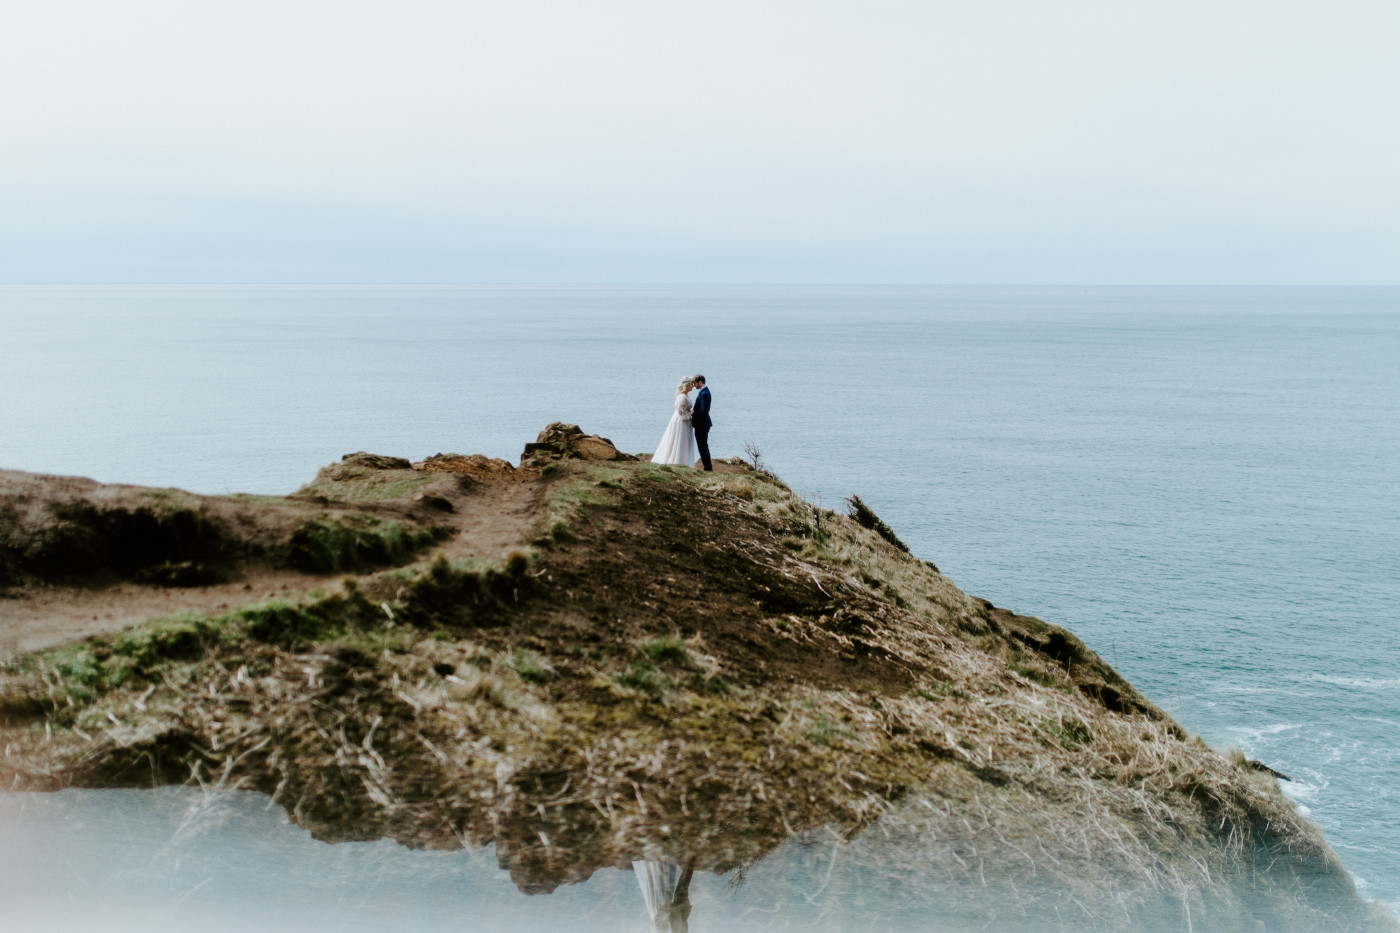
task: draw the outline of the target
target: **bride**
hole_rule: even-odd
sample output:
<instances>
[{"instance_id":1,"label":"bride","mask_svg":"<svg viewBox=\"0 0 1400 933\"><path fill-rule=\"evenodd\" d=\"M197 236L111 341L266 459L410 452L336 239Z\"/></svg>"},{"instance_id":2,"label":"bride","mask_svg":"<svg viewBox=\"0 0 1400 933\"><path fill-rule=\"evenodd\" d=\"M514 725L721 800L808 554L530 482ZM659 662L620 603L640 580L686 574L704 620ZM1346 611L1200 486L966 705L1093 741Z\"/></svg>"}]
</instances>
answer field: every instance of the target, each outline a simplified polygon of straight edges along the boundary
<instances>
[{"instance_id":1,"label":"bride","mask_svg":"<svg viewBox=\"0 0 1400 933\"><path fill-rule=\"evenodd\" d=\"M687 393L695 385L689 377L679 383L676 390L674 412L651 460L655 464L672 464L693 466L698 456L698 450L691 421L691 404Z\"/></svg>"}]
</instances>

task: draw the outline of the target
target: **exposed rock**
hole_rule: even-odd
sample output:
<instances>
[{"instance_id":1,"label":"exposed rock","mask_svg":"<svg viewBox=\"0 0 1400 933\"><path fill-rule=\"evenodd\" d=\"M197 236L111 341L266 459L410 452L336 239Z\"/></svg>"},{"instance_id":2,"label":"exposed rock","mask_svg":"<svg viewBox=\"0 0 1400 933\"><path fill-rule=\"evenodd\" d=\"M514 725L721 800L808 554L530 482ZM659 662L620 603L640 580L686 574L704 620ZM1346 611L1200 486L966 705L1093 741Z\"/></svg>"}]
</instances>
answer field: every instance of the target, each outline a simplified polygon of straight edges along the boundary
<instances>
[{"instance_id":1,"label":"exposed rock","mask_svg":"<svg viewBox=\"0 0 1400 933\"><path fill-rule=\"evenodd\" d=\"M405 458L358 452L344 456L341 461L321 468L314 479L295 493L295 497L326 503L363 502L410 497L432 481L414 468L413 464Z\"/></svg>"},{"instance_id":2,"label":"exposed rock","mask_svg":"<svg viewBox=\"0 0 1400 933\"><path fill-rule=\"evenodd\" d=\"M1292 782L1293 779L1287 775L1280 772L1257 760L1250 759L1245 762L1246 766L1255 771L1266 774L1276 779L1284 781Z\"/></svg>"},{"instance_id":3,"label":"exposed rock","mask_svg":"<svg viewBox=\"0 0 1400 933\"><path fill-rule=\"evenodd\" d=\"M541 431L536 442L526 444L522 456L522 461L537 464L566 459L596 461L636 461L637 457L620 451L610 439L597 435L587 435L576 425L554 422Z\"/></svg>"},{"instance_id":4,"label":"exposed rock","mask_svg":"<svg viewBox=\"0 0 1400 933\"><path fill-rule=\"evenodd\" d=\"M341 463L347 466L354 466L371 469L379 470L412 469L412 463L405 458L372 454L362 451L349 454L343 456Z\"/></svg>"},{"instance_id":5,"label":"exposed rock","mask_svg":"<svg viewBox=\"0 0 1400 933\"><path fill-rule=\"evenodd\" d=\"M414 469L430 473L450 473L466 475L475 474L507 474L514 471L515 467L504 459L490 458L480 454L463 455L452 453L438 453L414 465Z\"/></svg>"}]
</instances>

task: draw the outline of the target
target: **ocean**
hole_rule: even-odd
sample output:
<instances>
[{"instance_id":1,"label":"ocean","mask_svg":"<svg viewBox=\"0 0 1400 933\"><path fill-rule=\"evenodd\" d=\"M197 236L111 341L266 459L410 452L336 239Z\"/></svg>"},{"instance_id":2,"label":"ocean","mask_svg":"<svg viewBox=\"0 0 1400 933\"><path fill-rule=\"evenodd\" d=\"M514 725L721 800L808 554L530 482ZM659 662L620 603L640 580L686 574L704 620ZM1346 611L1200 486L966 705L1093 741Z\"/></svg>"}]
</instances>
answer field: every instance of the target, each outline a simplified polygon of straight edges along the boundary
<instances>
[{"instance_id":1,"label":"ocean","mask_svg":"<svg viewBox=\"0 0 1400 933\"><path fill-rule=\"evenodd\" d=\"M0 467L212 492L290 493L325 464L357 449L417 458L443 451L513 458L550 421L573 422L632 451L650 451L664 430L678 378L703 372L714 394L712 448L723 457L753 445L794 490L832 509L857 493L912 546L971 594L1070 627L1147 695L1216 747L1234 745L1294 779L1284 788L1318 822L1367 897L1400 906L1400 361L1400 288L919 287L226 287L0 287Z\"/></svg>"}]
</instances>

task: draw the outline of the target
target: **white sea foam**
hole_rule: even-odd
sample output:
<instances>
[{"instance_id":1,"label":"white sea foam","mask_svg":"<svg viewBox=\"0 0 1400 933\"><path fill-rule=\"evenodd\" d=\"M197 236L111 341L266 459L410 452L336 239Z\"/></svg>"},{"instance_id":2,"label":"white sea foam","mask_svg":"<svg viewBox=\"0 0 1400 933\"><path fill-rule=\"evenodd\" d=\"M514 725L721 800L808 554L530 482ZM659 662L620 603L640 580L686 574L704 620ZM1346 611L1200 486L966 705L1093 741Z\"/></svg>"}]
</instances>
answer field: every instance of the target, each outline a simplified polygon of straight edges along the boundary
<instances>
[{"instance_id":1,"label":"white sea foam","mask_svg":"<svg viewBox=\"0 0 1400 933\"><path fill-rule=\"evenodd\" d=\"M1340 676L1333 676L1318 674L1313 674L1311 680L1332 685L1364 690L1393 690L1400 689L1400 678L1363 678Z\"/></svg>"}]
</instances>

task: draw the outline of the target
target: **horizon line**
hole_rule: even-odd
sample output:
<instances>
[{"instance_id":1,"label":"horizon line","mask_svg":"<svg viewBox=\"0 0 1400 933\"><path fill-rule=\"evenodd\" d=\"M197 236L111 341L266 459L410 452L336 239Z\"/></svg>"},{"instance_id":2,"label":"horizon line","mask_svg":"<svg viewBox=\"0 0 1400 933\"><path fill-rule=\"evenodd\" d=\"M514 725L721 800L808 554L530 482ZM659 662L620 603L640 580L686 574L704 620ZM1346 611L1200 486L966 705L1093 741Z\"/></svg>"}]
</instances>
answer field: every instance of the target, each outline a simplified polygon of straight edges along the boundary
<instances>
[{"instance_id":1,"label":"horizon line","mask_svg":"<svg viewBox=\"0 0 1400 933\"><path fill-rule=\"evenodd\" d=\"M949 282L911 281L889 282L852 281L843 282L792 281L617 281L586 281L536 282L505 281L452 282L299 282L182 281L0 282L0 288L358 288L617 288L729 287L774 288L794 287L829 288L867 287L874 288L1278 288L1282 289L1335 288L1377 289L1400 288L1400 281L1393 283L1181 282Z\"/></svg>"}]
</instances>

